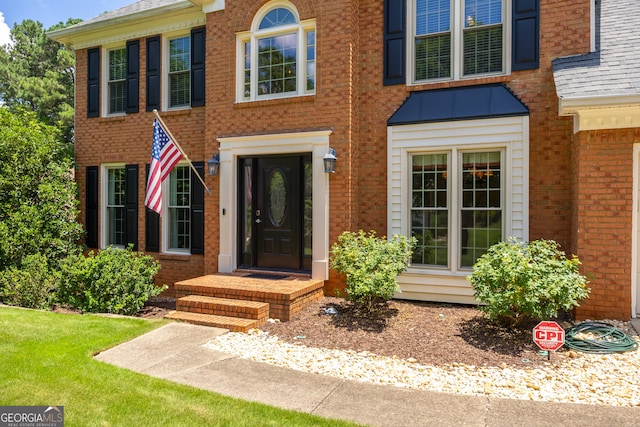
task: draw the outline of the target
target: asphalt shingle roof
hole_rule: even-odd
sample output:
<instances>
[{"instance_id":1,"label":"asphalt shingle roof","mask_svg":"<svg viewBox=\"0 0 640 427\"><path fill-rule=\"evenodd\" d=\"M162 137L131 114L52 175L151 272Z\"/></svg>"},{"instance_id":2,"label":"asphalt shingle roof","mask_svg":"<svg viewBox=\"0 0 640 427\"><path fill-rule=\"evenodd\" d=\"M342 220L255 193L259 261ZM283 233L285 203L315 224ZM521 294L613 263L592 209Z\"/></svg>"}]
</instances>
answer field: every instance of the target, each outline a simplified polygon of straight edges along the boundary
<instances>
[{"instance_id":1,"label":"asphalt shingle roof","mask_svg":"<svg viewBox=\"0 0 640 427\"><path fill-rule=\"evenodd\" d=\"M553 61L553 71L558 96L562 99L567 99L581 97L592 97L640 94L640 0L600 0L599 12L599 26L600 30L596 35L596 51L590 54L559 58Z\"/></svg>"},{"instance_id":2,"label":"asphalt shingle roof","mask_svg":"<svg viewBox=\"0 0 640 427\"><path fill-rule=\"evenodd\" d=\"M132 4L110 11L104 13L75 25L73 28L78 28L83 26L97 23L103 21L115 19L130 15L166 6L174 4L183 3L185 0L141 0Z\"/></svg>"}]
</instances>

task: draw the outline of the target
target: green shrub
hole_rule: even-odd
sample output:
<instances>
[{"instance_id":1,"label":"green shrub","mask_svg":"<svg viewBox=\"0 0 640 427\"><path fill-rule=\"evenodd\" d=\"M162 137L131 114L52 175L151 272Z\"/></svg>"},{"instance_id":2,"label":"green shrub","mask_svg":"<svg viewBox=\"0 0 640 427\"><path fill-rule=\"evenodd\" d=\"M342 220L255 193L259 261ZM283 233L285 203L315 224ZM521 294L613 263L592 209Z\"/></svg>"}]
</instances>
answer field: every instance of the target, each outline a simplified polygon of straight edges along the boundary
<instances>
[{"instance_id":1,"label":"green shrub","mask_svg":"<svg viewBox=\"0 0 640 427\"><path fill-rule=\"evenodd\" d=\"M161 293L165 288L155 286L154 277L159 270L160 266L156 260L150 256L135 252L129 248L125 250L109 247L95 254L92 252L86 257L82 255L73 255L64 260L61 266L62 272L59 293L60 301L85 312L99 312L132 315L139 311L148 299Z\"/></svg>"},{"instance_id":2,"label":"green shrub","mask_svg":"<svg viewBox=\"0 0 640 427\"><path fill-rule=\"evenodd\" d=\"M475 298L486 305L480 307L492 319L509 326L517 326L532 318L546 320L555 317L562 311L566 311L576 306L589 295L586 278L579 273L580 262L576 256L568 259L557 243L551 240L538 240L525 244L513 238L508 241L496 244L489 248L488 252L479 258L475 264L473 274L468 277L475 291Z\"/></svg>"},{"instance_id":3,"label":"green shrub","mask_svg":"<svg viewBox=\"0 0 640 427\"><path fill-rule=\"evenodd\" d=\"M49 309L55 302L57 283L54 273L49 269L47 260L43 255L37 254L33 254L25 257L21 266L12 266L1 272L0 273L0 302L11 305L30 308L43 309Z\"/></svg>"},{"instance_id":4,"label":"green shrub","mask_svg":"<svg viewBox=\"0 0 640 427\"><path fill-rule=\"evenodd\" d=\"M394 236L390 239L376 237L373 231L368 234L361 230L357 233L353 232L345 232L340 235L337 242L332 246L331 268L346 275L346 287L347 299L364 307L367 311L371 311L377 302L390 300L399 289L395 278L408 267L411 257L412 249L415 244L415 238L408 239L404 236Z\"/></svg>"}]
</instances>

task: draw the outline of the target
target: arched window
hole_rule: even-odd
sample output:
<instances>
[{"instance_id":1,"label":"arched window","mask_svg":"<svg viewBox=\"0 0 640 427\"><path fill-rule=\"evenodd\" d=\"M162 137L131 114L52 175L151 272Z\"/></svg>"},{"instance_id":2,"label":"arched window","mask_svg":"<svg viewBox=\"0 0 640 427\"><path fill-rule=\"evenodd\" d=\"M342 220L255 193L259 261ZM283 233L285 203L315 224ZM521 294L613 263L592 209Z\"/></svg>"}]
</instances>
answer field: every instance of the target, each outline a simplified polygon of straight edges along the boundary
<instances>
[{"instance_id":1,"label":"arched window","mask_svg":"<svg viewBox=\"0 0 640 427\"><path fill-rule=\"evenodd\" d=\"M315 45L315 20L309 20L301 22L296 9L288 1L274 1L265 6L256 14L251 31L238 34L238 68L237 97L239 101L248 101L315 94Z\"/></svg>"}]
</instances>

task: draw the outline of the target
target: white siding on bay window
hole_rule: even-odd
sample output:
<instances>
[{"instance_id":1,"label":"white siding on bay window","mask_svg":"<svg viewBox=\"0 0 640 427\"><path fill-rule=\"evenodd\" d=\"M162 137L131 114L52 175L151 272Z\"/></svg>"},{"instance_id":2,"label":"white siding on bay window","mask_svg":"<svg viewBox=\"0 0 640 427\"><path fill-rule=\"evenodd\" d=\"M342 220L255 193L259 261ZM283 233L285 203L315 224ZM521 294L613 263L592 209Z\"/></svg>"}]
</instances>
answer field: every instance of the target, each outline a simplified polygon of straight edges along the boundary
<instances>
[{"instance_id":1,"label":"white siding on bay window","mask_svg":"<svg viewBox=\"0 0 640 427\"><path fill-rule=\"evenodd\" d=\"M447 151L453 148L460 150L487 150L498 149L504 152L504 238L512 236L528 241L528 186L529 116L499 118L394 126L388 128L388 235L409 235L411 230L410 217L410 177L411 155L437 151ZM477 303L473 296L474 292L466 277L472 271L459 269L447 270L421 267L411 267L397 279L402 292L396 295L397 298L458 303ZM457 188L454 193L457 198Z\"/></svg>"}]
</instances>

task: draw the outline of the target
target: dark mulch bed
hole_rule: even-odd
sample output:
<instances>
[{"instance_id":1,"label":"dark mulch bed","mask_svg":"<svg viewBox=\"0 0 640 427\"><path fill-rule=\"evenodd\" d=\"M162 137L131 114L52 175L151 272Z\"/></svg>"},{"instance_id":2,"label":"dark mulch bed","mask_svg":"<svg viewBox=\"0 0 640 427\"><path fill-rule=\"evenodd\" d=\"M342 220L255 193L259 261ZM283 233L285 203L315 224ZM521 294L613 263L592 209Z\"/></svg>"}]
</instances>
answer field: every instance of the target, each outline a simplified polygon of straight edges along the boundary
<instances>
[{"instance_id":1,"label":"dark mulch bed","mask_svg":"<svg viewBox=\"0 0 640 427\"><path fill-rule=\"evenodd\" d=\"M261 329L279 337L283 341L315 347L372 352L383 356L394 356L405 359L413 358L421 364L440 365L459 363L476 366L493 366L534 367L547 362L547 356L542 355L532 340L532 324L523 329L503 329L489 321L477 307L464 305L393 300L371 315L365 315L344 299L326 296L321 301L306 308L300 315L288 322L266 323ZM152 298L137 315L146 318L161 318L175 308L175 298ZM567 352L562 349L550 356L553 364L567 357ZM334 309L336 314L326 314Z\"/></svg>"},{"instance_id":2,"label":"dark mulch bed","mask_svg":"<svg viewBox=\"0 0 640 427\"><path fill-rule=\"evenodd\" d=\"M372 316L365 316L344 299L325 297L322 301L311 305L292 321L286 322L267 323L261 329L277 336L284 341L303 344L307 346L371 352L381 355L394 356L405 359L412 358L423 364L438 365L457 363L478 366L500 366L531 367L547 362L547 356L541 354L533 342L531 329L511 330L495 326L474 306L395 300L391 301ZM552 362L567 357L562 350L552 355ZM337 314L326 314L334 310Z\"/></svg>"}]
</instances>

